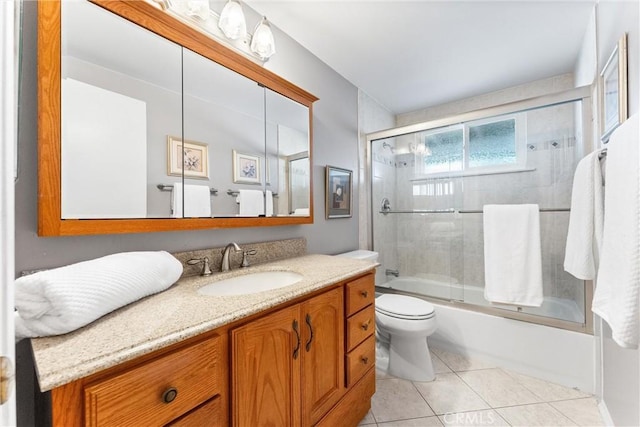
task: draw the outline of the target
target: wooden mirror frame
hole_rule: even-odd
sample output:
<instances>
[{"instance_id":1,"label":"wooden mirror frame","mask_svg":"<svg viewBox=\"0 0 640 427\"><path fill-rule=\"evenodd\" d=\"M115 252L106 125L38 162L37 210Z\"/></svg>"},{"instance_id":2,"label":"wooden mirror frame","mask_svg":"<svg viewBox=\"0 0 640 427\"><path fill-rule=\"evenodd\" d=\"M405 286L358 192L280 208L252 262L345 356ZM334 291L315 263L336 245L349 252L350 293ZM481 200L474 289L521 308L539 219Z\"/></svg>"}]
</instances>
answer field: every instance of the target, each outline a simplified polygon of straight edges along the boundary
<instances>
[{"instance_id":1,"label":"wooden mirror frame","mask_svg":"<svg viewBox=\"0 0 640 427\"><path fill-rule=\"evenodd\" d=\"M152 218L130 219L62 219L61 214L61 0L38 2L38 236L60 236L152 232L203 229L313 224L313 180L310 175L310 211L307 217L288 216L240 218ZM201 32L166 13L157 6L146 1L114 0L89 0L93 3L173 42L193 51L307 107L309 111L309 153L312 154L312 103L319 99Z\"/></svg>"}]
</instances>

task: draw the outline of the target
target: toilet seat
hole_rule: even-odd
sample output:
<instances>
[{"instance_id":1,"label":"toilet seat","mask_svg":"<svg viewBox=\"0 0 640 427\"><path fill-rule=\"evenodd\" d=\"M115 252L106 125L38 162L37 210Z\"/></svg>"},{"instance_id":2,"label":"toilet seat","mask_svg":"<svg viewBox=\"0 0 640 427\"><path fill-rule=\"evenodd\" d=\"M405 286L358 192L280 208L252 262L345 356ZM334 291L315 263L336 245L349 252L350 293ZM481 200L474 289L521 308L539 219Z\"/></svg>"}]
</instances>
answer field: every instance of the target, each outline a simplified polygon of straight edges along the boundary
<instances>
[{"instance_id":1,"label":"toilet seat","mask_svg":"<svg viewBox=\"0 0 640 427\"><path fill-rule=\"evenodd\" d=\"M376 298L375 305L375 311L394 318L408 320L422 320L429 319L435 316L435 310L432 304L420 299L403 295L387 294L383 294Z\"/></svg>"}]
</instances>

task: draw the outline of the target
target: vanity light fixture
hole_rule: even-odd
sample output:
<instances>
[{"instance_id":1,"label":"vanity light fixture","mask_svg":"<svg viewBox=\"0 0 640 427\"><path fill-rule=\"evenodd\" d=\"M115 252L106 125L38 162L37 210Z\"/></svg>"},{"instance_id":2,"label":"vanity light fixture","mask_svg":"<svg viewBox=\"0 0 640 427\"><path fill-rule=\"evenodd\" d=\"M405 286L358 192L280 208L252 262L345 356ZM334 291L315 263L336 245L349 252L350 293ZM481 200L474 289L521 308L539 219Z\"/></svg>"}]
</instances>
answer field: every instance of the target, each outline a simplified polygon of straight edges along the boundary
<instances>
[{"instance_id":1,"label":"vanity light fixture","mask_svg":"<svg viewBox=\"0 0 640 427\"><path fill-rule=\"evenodd\" d=\"M219 27L228 39L235 40L246 36L246 20L240 3L236 0L229 0L225 5L221 13L218 23Z\"/></svg>"},{"instance_id":2,"label":"vanity light fixture","mask_svg":"<svg viewBox=\"0 0 640 427\"><path fill-rule=\"evenodd\" d=\"M274 37L269 23L265 17L263 17L256 27L252 38L250 47L251 51L258 55L261 59L266 60L272 56L276 51Z\"/></svg>"}]
</instances>

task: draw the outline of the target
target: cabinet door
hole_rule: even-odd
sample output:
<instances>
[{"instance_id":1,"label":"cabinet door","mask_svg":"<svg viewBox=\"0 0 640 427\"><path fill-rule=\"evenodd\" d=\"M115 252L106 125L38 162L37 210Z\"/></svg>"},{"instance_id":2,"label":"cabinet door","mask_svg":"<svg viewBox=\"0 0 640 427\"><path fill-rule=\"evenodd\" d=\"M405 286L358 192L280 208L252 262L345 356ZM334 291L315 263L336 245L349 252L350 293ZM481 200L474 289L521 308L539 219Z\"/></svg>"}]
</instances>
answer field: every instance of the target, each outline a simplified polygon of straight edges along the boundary
<instances>
[{"instance_id":1,"label":"cabinet door","mask_svg":"<svg viewBox=\"0 0 640 427\"><path fill-rule=\"evenodd\" d=\"M295 305L249 323L232 331L232 411L233 425L252 427L262 425L283 426L300 426L300 363L304 348L300 332L302 328L300 321L300 305Z\"/></svg>"},{"instance_id":2,"label":"cabinet door","mask_svg":"<svg viewBox=\"0 0 640 427\"><path fill-rule=\"evenodd\" d=\"M302 362L303 405L302 409L303 425L314 425L332 407L336 404L345 392L344 383L344 322L343 289L337 288L302 303L303 337L304 352Z\"/></svg>"}]
</instances>

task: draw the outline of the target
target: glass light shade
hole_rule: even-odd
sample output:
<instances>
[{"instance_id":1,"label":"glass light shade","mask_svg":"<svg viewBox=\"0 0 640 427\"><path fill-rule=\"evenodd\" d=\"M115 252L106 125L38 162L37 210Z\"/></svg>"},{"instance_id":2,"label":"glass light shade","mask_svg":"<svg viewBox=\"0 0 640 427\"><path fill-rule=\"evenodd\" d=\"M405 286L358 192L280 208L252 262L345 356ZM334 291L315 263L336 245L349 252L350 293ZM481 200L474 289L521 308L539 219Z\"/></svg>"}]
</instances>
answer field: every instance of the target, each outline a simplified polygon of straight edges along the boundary
<instances>
[{"instance_id":1,"label":"glass light shade","mask_svg":"<svg viewBox=\"0 0 640 427\"><path fill-rule=\"evenodd\" d=\"M264 17L255 28L250 47L251 51L258 55L261 59L265 60L272 56L276 51L274 38L269 24L265 17Z\"/></svg>"},{"instance_id":2,"label":"glass light shade","mask_svg":"<svg viewBox=\"0 0 640 427\"><path fill-rule=\"evenodd\" d=\"M208 20L210 12L208 0L186 0L185 11L186 15L191 16L195 16L203 20Z\"/></svg>"},{"instance_id":3,"label":"glass light shade","mask_svg":"<svg viewBox=\"0 0 640 427\"><path fill-rule=\"evenodd\" d=\"M229 0L225 5L221 13L218 24L219 27L223 32L227 38L234 40L246 36L246 23L244 14L241 6L239 2L234 0Z\"/></svg>"}]
</instances>

